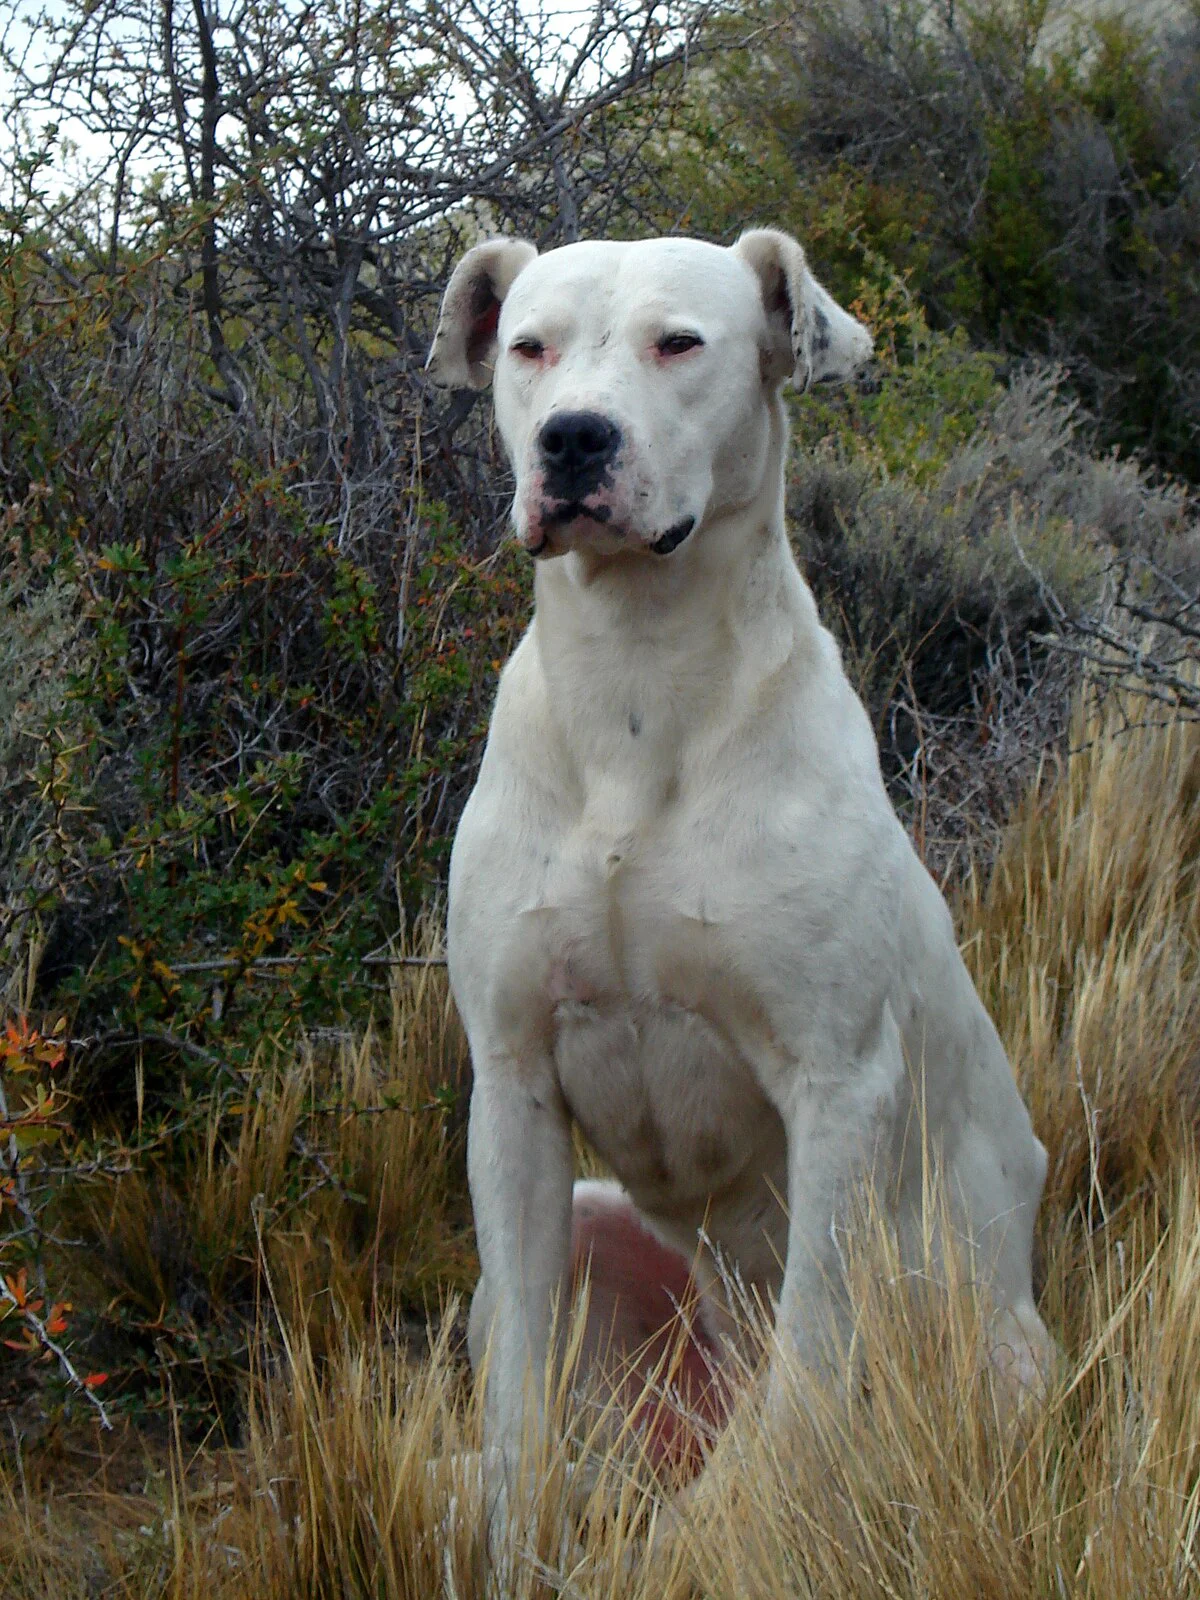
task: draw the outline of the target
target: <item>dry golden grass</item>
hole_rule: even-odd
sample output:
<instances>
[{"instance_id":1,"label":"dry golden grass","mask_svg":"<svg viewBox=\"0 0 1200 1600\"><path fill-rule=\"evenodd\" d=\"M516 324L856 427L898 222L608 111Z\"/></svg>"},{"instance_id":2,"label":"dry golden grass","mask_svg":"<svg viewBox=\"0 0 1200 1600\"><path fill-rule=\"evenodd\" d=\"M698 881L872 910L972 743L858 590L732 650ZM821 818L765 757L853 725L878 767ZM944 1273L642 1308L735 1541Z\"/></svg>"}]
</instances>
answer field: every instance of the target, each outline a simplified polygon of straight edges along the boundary
<instances>
[{"instance_id":1,"label":"dry golden grass","mask_svg":"<svg viewBox=\"0 0 1200 1600\"><path fill-rule=\"evenodd\" d=\"M91 1264L107 1294L148 1327L169 1307L193 1307L196 1323L242 1329L253 1323L269 1275L285 1322L308 1321L319 1347L331 1305L363 1335L370 1321L467 1285L474 1275L462 1146L467 1050L449 995L444 969L432 965L402 968L391 988L391 1016L384 1030L370 1029L360 1039L304 1049L293 1059L278 1061L266 1051L236 1103L214 1100L201 1136L190 1135L153 1167L135 1170L95 1195L82 1226L96 1241Z\"/></svg>"},{"instance_id":2,"label":"dry golden grass","mask_svg":"<svg viewBox=\"0 0 1200 1600\"><path fill-rule=\"evenodd\" d=\"M1116 735L1094 718L1075 729L1081 748L1058 783L1044 778L1015 816L985 880L975 879L961 906L960 928L968 963L1005 1042L1038 1132L1051 1151L1046 1208L1051 1218L1065 1213L1079 1200L1090 1201L1094 1220L1102 1213L1109 1189L1117 1199L1161 1179L1196 1126L1200 1099L1200 745L1195 724L1183 722Z\"/></svg>"},{"instance_id":3,"label":"dry golden grass","mask_svg":"<svg viewBox=\"0 0 1200 1600\"><path fill-rule=\"evenodd\" d=\"M264 1204L273 1221L260 1255L287 1340L246 1382L249 1420L239 1449L119 1445L108 1465L45 1453L0 1471L0 1591L6 1596L163 1595L224 1600L297 1596L570 1595L682 1600L686 1597L1092 1597L1101 1600L1200 1594L1200 1159L1195 1140L1200 1068L1200 730L1184 725L1117 736L1096 725L1062 775L1047 775L1016 816L988 875L968 885L958 910L969 961L1006 1040L1052 1165L1042 1219L1043 1311L1063 1353L1044 1405L1006 1406L987 1376L969 1287L919 1294L879 1243L852 1251L856 1379L837 1399L796 1386L793 1425L768 1434L747 1404L691 1497L667 1505L629 1456L610 1453L585 1492L569 1488L561 1450L547 1466L541 1500L514 1520L523 1531L487 1578L480 1486L465 1454L479 1446L478 1411L446 1333L425 1360L412 1360L376 1289L387 1251L409 1284L461 1283L470 1271L449 1219L455 1194L445 1148L415 1127L400 1137L384 1115L347 1119L343 1133L378 1233L349 1230L330 1190L279 1205L270 1184L311 1059L282 1074L230 1149L214 1150L194 1175L195 1226L246 1238ZM339 1058L347 1097L429 1092L428 1050L458 1055L439 974L427 974L386 1049L377 1040ZM126 1252L146 1228L144 1196L118 1222Z\"/></svg>"}]
</instances>

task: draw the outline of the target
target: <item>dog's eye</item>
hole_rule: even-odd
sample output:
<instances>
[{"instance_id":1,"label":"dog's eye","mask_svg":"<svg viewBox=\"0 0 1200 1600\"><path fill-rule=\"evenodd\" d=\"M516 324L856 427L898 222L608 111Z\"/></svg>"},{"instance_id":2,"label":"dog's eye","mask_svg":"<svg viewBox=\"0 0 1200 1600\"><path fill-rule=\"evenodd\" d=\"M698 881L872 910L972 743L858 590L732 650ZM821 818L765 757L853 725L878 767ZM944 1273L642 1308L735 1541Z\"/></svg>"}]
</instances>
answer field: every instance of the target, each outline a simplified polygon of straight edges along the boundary
<instances>
[{"instance_id":1,"label":"dog's eye","mask_svg":"<svg viewBox=\"0 0 1200 1600\"><path fill-rule=\"evenodd\" d=\"M511 352L516 355L528 360L538 360L544 353L544 346L541 341L530 337L523 337L515 340L510 347Z\"/></svg>"},{"instance_id":2,"label":"dog's eye","mask_svg":"<svg viewBox=\"0 0 1200 1600\"><path fill-rule=\"evenodd\" d=\"M681 332L664 335L658 342L657 349L660 354L666 356L677 356L702 346L704 342L699 336L691 333Z\"/></svg>"}]
</instances>

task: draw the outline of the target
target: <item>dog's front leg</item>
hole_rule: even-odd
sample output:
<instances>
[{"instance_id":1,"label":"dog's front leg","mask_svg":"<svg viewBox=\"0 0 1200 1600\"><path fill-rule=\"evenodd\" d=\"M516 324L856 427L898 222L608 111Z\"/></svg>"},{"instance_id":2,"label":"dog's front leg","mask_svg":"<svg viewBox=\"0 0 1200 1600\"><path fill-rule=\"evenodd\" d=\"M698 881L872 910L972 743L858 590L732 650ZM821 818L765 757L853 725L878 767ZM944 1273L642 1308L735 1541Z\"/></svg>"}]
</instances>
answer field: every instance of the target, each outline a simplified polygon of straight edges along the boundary
<instances>
[{"instance_id":1,"label":"dog's front leg","mask_svg":"<svg viewBox=\"0 0 1200 1600\"><path fill-rule=\"evenodd\" d=\"M549 1055L533 1063L508 1058L476 1059L469 1125L468 1168L482 1274L471 1312L471 1358L477 1371L486 1356L485 1446L489 1460L500 1464L510 1493L523 1462L535 1466L545 1430L546 1370L555 1315L565 1320L569 1264L573 1170L570 1123Z\"/></svg>"},{"instance_id":2,"label":"dog's front leg","mask_svg":"<svg viewBox=\"0 0 1200 1600\"><path fill-rule=\"evenodd\" d=\"M820 1079L797 1070L776 1098L784 1119L788 1143L788 1243L776 1325L784 1363L773 1364L768 1387L768 1411L777 1417L787 1409L787 1367L793 1363L807 1376L836 1379L845 1354L848 1312L839 1229L857 1192L868 1182L886 1180L880 1164L889 1147L899 1092L907 1073L901 1037L890 1007L885 1001L869 1044L847 1059L844 1068Z\"/></svg>"}]
</instances>

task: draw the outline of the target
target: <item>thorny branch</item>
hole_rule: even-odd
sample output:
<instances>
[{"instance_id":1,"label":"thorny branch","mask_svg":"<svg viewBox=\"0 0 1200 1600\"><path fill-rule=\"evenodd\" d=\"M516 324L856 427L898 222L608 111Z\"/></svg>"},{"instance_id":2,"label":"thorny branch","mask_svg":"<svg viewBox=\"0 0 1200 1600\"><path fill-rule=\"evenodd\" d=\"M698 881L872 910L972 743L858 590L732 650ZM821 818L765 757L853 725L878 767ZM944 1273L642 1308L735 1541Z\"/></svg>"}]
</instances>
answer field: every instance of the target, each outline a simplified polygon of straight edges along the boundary
<instances>
[{"instance_id":1,"label":"thorny branch","mask_svg":"<svg viewBox=\"0 0 1200 1600\"><path fill-rule=\"evenodd\" d=\"M1041 574L1037 578L1049 613L1055 623L1054 632L1041 636L1039 641L1076 659L1086 668L1090 684L1101 692L1119 691L1162 704L1186 719L1200 719L1200 628L1194 619L1200 614L1200 586L1195 577L1183 577L1143 554L1121 553L1111 562L1101 603L1084 613L1070 613Z\"/></svg>"},{"instance_id":2,"label":"thorny branch","mask_svg":"<svg viewBox=\"0 0 1200 1600\"><path fill-rule=\"evenodd\" d=\"M48 1293L41 1249L45 1236L30 1190L27 1173L21 1160L16 1128L27 1123L27 1118L15 1119L11 1116L3 1084L0 1080L0 1129L6 1130L10 1197L24 1226L3 1236L9 1239L20 1237L26 1240L34 1265L40 1304L44 1303ZM12 1281L0 1270L0 1299L20 1321L39 1347L57 1360L61 1372L71 1387L94 1407L104 1428L111 1431L112 1424L104 1405L89 1382L81 1375L63 1346L58 1342L23 1290L23 1273Z\"/></svg>"},{"instance_id":3,"label":"thorny branch","mask_svg":"<svg viewBox=\"0 0 1200 1600\"><path fill-rule=\"evenodd\" d=\"M0 1273L0 1300L9 1305L35 1338L40 1346L57 1360L60 1370L75 1391L84 1397L97 1411L101 1425L110 1432L113 1424L105 1407L94 1389L80 1373L63 1347L51 1336L46 1324L25 1300L10 1287L4 1276Z\"/></svg>"}]
</instances>

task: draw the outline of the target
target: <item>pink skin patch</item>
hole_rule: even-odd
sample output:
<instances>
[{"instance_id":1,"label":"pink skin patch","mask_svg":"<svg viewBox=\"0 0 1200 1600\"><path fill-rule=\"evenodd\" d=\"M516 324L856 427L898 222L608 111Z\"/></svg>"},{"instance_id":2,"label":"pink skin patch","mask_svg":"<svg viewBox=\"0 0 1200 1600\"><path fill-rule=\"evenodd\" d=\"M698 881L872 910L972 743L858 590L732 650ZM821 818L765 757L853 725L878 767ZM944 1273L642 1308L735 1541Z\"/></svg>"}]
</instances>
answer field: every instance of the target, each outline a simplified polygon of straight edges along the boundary
<instances>
[{"instance_id":1,"label":"pink skin patch","mask_svg":"<svg viewBox=\"0 0 1200 1600\"><path fill-rule=\"evenodd\" d=\"M631 1202L618 1191L587 1188L576 1194L572 1227L572 1281L576 1286L588 1270L591 1294L584 1356L597 1366L641 1436L653 1467L681 1485L700 1472L711 1445L727 1421L733 1398L727 1376L721 1375L721 1348L703 1326L698 1293L686 1258L663 1244L644 1226ZM655 1395L644 1395L647 1380L654 1380Z\"/></svg>"},{"instance_id":2,"label":"pink skin patch","mask_svg":"<svg viewBox=\"0 0 1200 1600\"><path fill-rule=\"evenodd\" d=\"M561 502L546 493L544 472L536 468L528 474L522 484L516 521L519 543L534 556L558 554L563 547L562 537L568 527L576 534L589 531L598 534L613 531L617 510L615 497L611 490L597 490L580 502L584 515L574 518L570 524L564 524L556 513L561 512Z\"/></svg>"}]
</instances>

